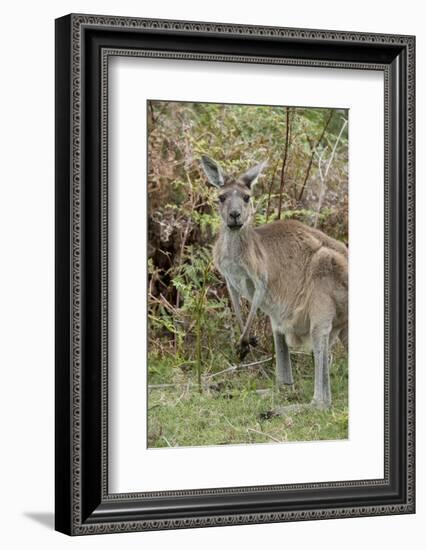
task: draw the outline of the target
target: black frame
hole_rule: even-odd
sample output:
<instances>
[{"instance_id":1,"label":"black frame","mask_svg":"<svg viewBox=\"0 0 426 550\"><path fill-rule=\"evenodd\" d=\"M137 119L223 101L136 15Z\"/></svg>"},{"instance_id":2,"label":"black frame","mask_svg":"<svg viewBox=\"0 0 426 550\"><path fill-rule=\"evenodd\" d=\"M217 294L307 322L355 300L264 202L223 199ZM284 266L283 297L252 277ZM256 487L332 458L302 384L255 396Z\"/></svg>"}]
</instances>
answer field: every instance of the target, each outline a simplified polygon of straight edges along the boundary
<instances>
[{"instance_id":1,"label":"black frame","mask_svg":"<svg viewBox=\"0 0 426 550\"><path fill-rule=\"evenodd\" d=\"M414 513L414 135L415 131L414 60L415 40L413 36L388 35L131 18L72 14L56 20L56 428L56 530L72 535L360 516ZM270 63L383 71L385 78L385 320L385 476L383 480L197 490L173 492L109 494L107 482L107 207L107 178L106 131L108 114L107 89L108 57L120 55L253 63Z\"/></svg>"}]
</instances>

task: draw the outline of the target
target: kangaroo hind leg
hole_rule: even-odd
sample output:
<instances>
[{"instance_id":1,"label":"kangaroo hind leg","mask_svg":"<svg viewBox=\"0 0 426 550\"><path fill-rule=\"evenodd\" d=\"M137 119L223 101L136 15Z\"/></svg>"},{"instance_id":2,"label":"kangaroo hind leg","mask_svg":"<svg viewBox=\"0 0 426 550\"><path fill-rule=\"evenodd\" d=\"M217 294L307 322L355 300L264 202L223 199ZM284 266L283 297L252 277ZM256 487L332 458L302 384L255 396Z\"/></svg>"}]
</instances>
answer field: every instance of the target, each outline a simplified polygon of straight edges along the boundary
<instances>
[{"instance_id":1,"label":"kangaroo hind leg","mask_svg":"<svg viewBox=\"0 0 426 550\"><path fill-rule=\"evenodd\" d=\"M286 342L285 335L273 328L274 343L275 347L276 371L276 380L278 385L289 385L293 384L293 380L291 360L287 343Z\"/></svg>"},{"instance_id":2,"label":"kangaroo hind leg","mask_svg":"<svg viewBox=\"0 0 426 550\"><path fill-rule=\"evenodd\" d=\"M317 408L324 409L329 408L331 404L331 394L329 365L329 349L330 335L335 314L335 307L333 302L329 296L323 294L317 296L313 303L313 307L311 313L311 326L310 330L311 336L311 340L314 354L315 370L314 395L311 404Z\"/></svg>"}]
</instances>

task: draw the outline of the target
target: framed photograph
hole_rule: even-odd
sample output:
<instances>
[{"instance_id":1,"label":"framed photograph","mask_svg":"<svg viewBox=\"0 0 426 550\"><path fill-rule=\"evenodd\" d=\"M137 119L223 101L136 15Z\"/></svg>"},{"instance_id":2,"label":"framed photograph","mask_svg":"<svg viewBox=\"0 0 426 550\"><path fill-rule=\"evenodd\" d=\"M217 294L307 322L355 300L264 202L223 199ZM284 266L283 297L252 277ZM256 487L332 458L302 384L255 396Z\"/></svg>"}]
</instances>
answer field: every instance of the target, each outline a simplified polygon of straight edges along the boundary
<instances>
[{"instance_id":1,"label":"framed photograph","mask_svg":"<svg viewBox=\"0 0 426 550\"><path fill-rule=\"evenodd\" d=\"M73 535L415 513L414 388L414 330L415 38L406 36L72 14L56 20L56 530Z\"/></svg>"}]
</instances>

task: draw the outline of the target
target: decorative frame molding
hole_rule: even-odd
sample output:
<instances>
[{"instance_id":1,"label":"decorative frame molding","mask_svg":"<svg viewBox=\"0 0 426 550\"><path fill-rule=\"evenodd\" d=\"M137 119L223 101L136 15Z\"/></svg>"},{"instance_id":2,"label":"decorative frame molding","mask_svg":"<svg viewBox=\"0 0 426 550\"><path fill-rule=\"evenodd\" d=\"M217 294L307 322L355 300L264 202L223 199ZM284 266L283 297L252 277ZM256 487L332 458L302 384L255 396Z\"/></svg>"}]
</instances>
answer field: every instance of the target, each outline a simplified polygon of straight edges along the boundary
<instances>
[{"instance_id":1,"label":"decorative frame molding","mask_svg":"<svg viewBox=\"0 0 426 550\"><path fill-rule=\"evenodd\" d=\"M415 37L330 31L83 15L70 15L56 20L56 421L56 529L74 535L131 531L410 513L414 513L414 388L414 289L415 51ZM108 356L107 349L108 290L107 211L108 192L107 147L108 101L108 58L116 55L249 63L261 63L383 71L385 80L385 418L385 474L383 480L374 480L148 493L108 494L107 455ZM177 497L187 499L187 507L179 510L173 504ZM321 495L327 496L329 504L321 501Z\"/></svg>"}]
</instances>

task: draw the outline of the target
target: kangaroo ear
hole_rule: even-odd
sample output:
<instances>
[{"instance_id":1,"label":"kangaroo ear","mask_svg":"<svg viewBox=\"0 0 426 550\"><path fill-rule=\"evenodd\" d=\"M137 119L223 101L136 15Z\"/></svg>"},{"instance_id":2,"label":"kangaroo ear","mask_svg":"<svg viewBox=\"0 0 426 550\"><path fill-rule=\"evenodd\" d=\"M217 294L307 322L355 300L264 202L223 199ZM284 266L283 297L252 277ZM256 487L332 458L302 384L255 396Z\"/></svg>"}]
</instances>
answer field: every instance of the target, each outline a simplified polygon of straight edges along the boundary
<instances>
[{"instance_id":1,"label":"kangaroo ear","mask_svg":"<svg viewBox=\"0 0 426 550\"><path fill-rule=\"evenodd\" d=\"M201 158L201 164L210 184L214 186L219 188L224 185L224 174L222 170L218 164L214 160L204 154Z\"/></svg>"},{"instance_id":2,"label":"kangaroo ear","mask_svg":"<svg viewBox=\"0 0 426 550\"><path fill-rule=\"evenodd\" d=\"M246 172L238 178L248 187L251 188L256 182L260 174L267 164L267 159L251 168Z\"/></svg>"}]
</instances>

